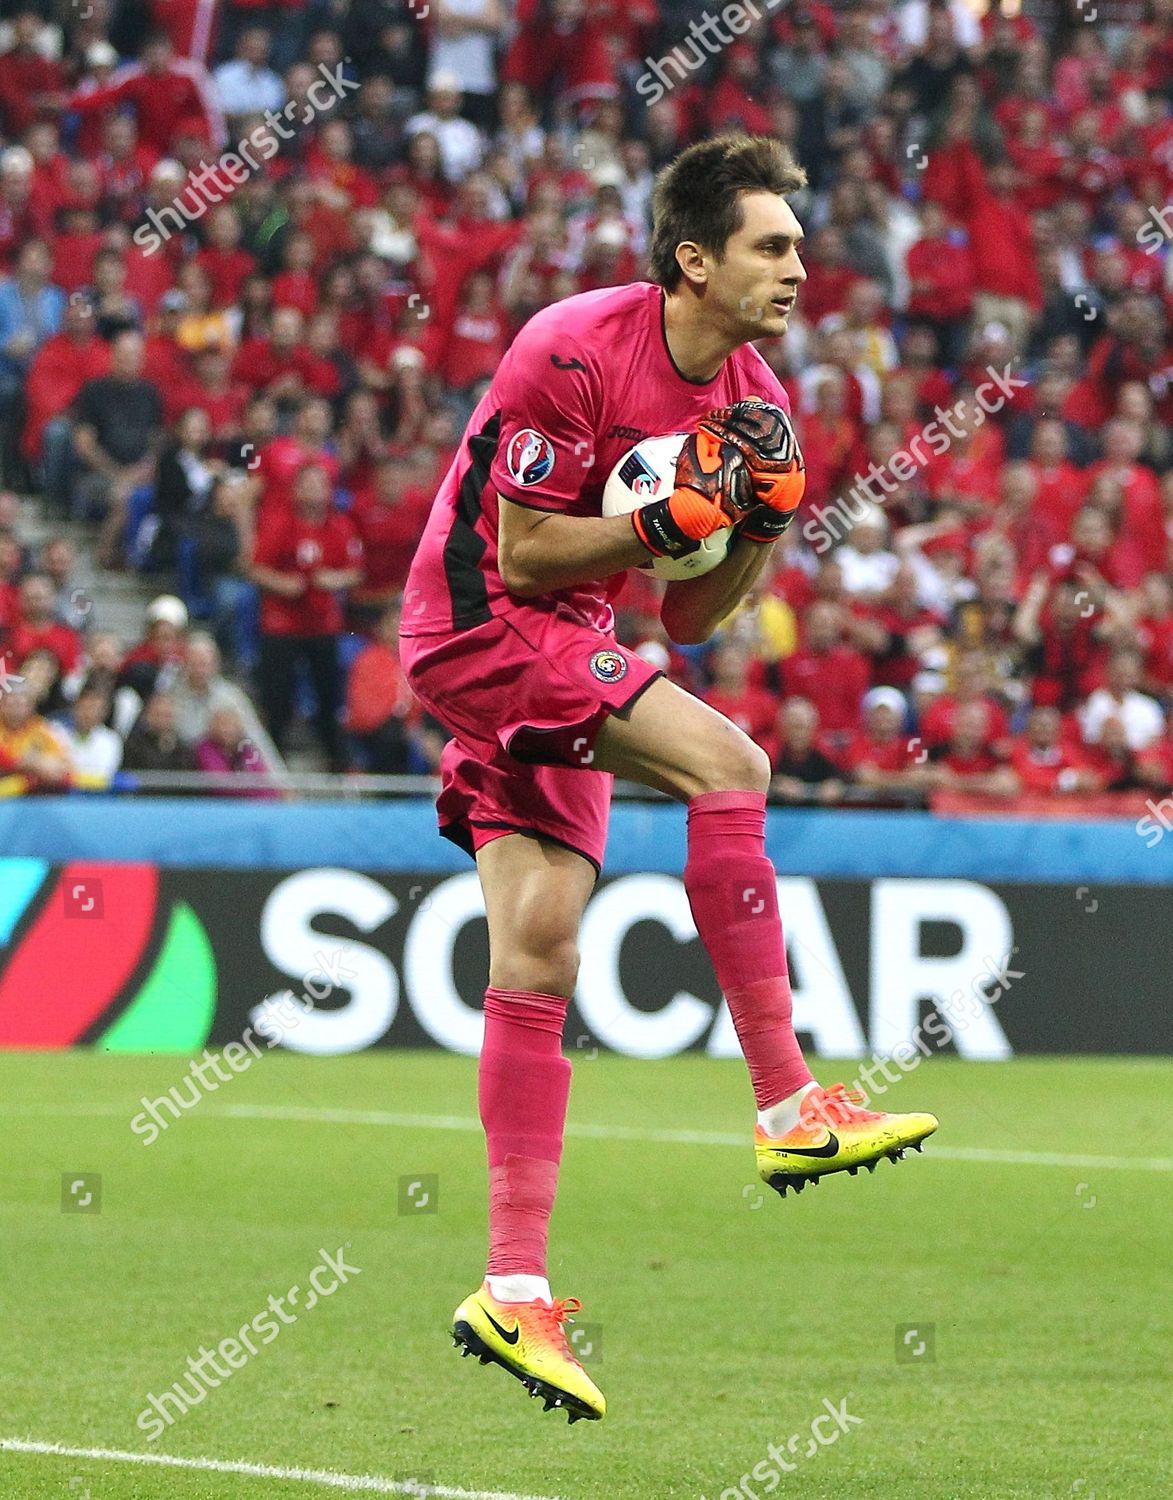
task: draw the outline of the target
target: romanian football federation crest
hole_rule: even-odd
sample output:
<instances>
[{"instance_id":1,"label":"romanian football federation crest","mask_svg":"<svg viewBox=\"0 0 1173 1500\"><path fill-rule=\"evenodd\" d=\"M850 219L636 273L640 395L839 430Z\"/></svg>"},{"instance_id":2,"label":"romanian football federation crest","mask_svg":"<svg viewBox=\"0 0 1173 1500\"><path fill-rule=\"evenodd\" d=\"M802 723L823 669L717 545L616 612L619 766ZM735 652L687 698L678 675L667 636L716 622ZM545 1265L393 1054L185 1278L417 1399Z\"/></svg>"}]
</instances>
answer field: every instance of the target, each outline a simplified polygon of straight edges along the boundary
<instances>
[{"instance_id":1,"label":"romanian football federation crest","mask_svg":"<svg viewBox=\"0 0 1173 1500\"><path fill-rule=\"evenodd\" d=\"M545 480L552 471L555 461L555 453L552 442L544 435L535 429L526 428L517 432L509 442L506 452L506 467L513 478L520 486L531 486Z\"/></svg>"},{"instance_id":2,"label":"romanian football federation crest","mask_svg":"<svg viewBox=\"0 0 1173 1500\"><path fill-rule=\"evenodd\" d=\"M629 666L621 654L612 650L600 650L593 654L589 663L590 671L601 681L608 684L616 683L625 676Z\"/></svg>"}]
</instances>

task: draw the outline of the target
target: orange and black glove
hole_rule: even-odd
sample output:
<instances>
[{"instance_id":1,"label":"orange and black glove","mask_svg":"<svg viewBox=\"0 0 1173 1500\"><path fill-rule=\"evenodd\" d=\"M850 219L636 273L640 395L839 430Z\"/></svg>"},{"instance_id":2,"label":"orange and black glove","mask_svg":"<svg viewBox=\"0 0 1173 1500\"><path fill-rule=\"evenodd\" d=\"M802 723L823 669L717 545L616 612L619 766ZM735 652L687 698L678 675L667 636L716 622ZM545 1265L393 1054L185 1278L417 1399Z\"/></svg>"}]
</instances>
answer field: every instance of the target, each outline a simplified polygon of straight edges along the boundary
<instances>
[{"instance_id":1,"label":"orange and black glove","mask_svg":"<svg viewBox=\"0 0 1173 1500\"><path fill-rule=\"evenodd\" d=\"M724 445L736 448L741 454L749 476L753 497L737 520L737 532L751 541L772 542L789 528L805 489L805 464L789 417L779 406L753 398L739 401L709 414L701 423L701 430L709 429Z\"/></svg>"},{"instance_id":2,"label":"orange and black glove","mask_svg":"<svg viewBox=\"0 0 1173 1500\"><path fill-rule=\"evenodd\" d=\"M674 492L666 499L648 504L631 513L632 524L638 538L654 555L680 557L696 550L698 543L720 529L730 527L758 507L742 445L724 438L717 413L712 413L688 436L676 460Z\"/></svg>"}]
</instances>

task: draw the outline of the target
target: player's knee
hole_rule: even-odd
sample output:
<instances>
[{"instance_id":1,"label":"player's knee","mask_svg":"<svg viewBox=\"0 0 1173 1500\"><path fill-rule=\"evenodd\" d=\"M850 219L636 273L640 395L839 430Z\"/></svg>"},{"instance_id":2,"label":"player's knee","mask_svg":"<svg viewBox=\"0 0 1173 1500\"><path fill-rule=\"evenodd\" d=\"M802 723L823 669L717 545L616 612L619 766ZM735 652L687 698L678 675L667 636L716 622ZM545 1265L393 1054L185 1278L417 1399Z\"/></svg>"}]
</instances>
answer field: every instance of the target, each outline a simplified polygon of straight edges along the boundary
<instances>
[{"instance_id":1,"label":"player's knee","mask_svg":"<svg viewBox=\"0 0 1173 1500\"><path fill-rule=\"evenodd\" d=\"M768 755L760 746L738 729L732 734L725 737L716 754L709 758L703 771L701 791L719 791L740 790L763 792L768 791L772 770Z\"/></svg>"},{"instance_id":2,"label":"player's knee","mask_svg":"<svg viewBox=\"0 0 1173 1500\"><path fill-rule=\"evenodd\" d=\"M577 983L579 956L577 944L572 940L528 948L515 948L507 954L493 960L490 966L490 982L494 987L513 990L526 990L544 994L572 997Z\"/></svg>"}]
</instances>

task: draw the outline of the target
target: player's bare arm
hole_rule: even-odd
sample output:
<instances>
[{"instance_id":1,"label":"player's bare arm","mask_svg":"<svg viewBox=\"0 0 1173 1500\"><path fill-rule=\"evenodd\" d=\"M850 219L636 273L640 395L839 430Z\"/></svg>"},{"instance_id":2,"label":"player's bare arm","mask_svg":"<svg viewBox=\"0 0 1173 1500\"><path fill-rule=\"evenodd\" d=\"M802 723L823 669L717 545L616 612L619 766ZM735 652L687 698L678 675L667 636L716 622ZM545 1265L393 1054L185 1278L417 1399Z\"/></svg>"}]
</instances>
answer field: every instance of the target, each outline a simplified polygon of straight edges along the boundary
<instances>
[{"instance_id":1,"label":"player's bare arm","mask_svg":"<svg viewBox=\"0 0 1173 1500\"><path fill-rule=\"evenodd\" d=\"M502 580L512 594L524 599L597 579L649 561L648 549L638 540L627 517L573 517L526 507L499 495L498 550Z\"/></svg>"},{"instance_id":2,"label":"player's bare arm","mask_svg":"<svg viewBox=\"0 0 1173 1500\"><path fill-rule=\"evenodd\" d=\"M661 620L671 640L682 645L699 644L708 639L748 593L762 572L772 551L772 543L756 543L739 537L734 540L724 561L715 570L698 577L669 583L661 607Z\"/></svg>"}]
</instances>

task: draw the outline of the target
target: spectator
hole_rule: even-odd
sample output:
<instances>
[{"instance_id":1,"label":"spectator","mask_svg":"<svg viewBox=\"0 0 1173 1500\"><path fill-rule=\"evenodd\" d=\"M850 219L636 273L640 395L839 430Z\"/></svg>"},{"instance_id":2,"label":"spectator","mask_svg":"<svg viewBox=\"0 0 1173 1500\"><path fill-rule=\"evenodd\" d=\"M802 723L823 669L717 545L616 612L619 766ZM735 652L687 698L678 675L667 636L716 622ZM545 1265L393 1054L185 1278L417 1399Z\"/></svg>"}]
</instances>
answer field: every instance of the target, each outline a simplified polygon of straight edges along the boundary
<instances>
[{"instance_id":1,"label":"spectator","mask_svg":"<svg viewBox=\"0 0 1173 1500\"><path fill-rule=\"evenodd\" d=\"M927 757L918 738L910 740L905 728L908 710L904 695L890 685L871 688L864 696L861 706L863 726L848 742L841 753L842 764L859 785L882 792L916 785L925 779L918 769Z\"/></svg>"},{"instance_id":2,"label":"spectator","mask_svg":"<svg viewBox=\"0 0 1173 1500\"><path fill-rule=\"evenodd\" d=\"M68 512L73 452L72 423L69 413L85 384L107 374L110 361L109 347L96 335L92 302L83 294L74 294L65 307L61 331L49 338L33 357L24 386L25 419L21 447L22 455L35 474L42 475L46 496L61 514Z\"/></svg>"},{"instance_id":3,"label":"spectator","mask_svg":"<svg viewBox=\"0 0 1173 1500\"><path fill-rule=\"evenodd\" d=\"M798 650L778 663L776 673L782 697L804 696L815 705L823 733L836 744L843 744L857 728L861 701L869 683L869 668L866 658L858 651L844 643L845 615L839 606L826 601L817 601L806 610L802 623L802 644Z\"/></svg>"},{"instance_id":4,"label":"spectator","mask_svg":"<svg viewBox=\"0 0 1173 1500\"><path fill-rule=\"evenodd\" d=\"M1064 740L1062 718L1056 707L1040 706L1031 710L1024 735L1015 738L1011 745L1009 762L1023 791L1038 793L1083 793L1097 791L1110 777L1101 781L1078 746Z\"/></svg>"},{"instance_id":5,"label":"spectator","mask_svg":"<svg viewBox=\"0 0 1173 1500\"><path fill-rule=\"evenodd\" d=\"M80 668L83 652L82 640L76 631L58 621L55 615L57 600L53 580L45 574L33 573L25 576L20 583L18 608L9 626L8 645L14 659L21 663L35 650L46 650L52 654L62 675L68 677Z\"/></svg>"},{"instance_id":6,"label":"spectator","mask_svg":"<svg viewBox=\"0 0 1173 1500\"><path fill-rule=\"evenodd\" d=\"M24 242L19 251L14 274L0 281L0 434L3 440L3 451L0 456L6 474L12 471L19 423L19 396L35 356L60 329L66 303L65 293L50 281L52 264L48 249L43 241L34 239Z\"/></svg>"},{"instance_id":7,"label":"spectator","mask_svg":"<svg viewBox=\"0 0 1173 1500\"><path fill-rule=\"evenodd\" d=\"M411 473L402 459L385 457L374 465L372 485L356 494L350 513L362 542L365 574L362 585L351 593L352 603L367 612L385 606L401 590L431 503L431 494L412 483Z\"/></svg>"},{"instance_id":8,"label":"spectator","mask_svg":"<svg viewBox=\"0 0 1173 1500\"><path fill-rule=\"evenodd\" d=\"M1139 790L1154 784L1153 767L1149 759L1155 746L1148 747L1143 756L1137 754L1128 743L1124 724L1118 716L1112 715L1103 720L1098 743L1083 748L1083 753L1090 770L1090 779L1093 786L1110 792Z\"/></svg>"},{"instance_id":9,"label":"spectator","mask_svg":"<svg viewBox=\"0 0 1173 1500\"><path fill-rule=\"evenodd\" d=\"M173 690L176 708L176 727L186 743L197 744L209 734L212 717L219 709L230 709L241 723L241 735L255 746L267 770L280 771L283 765L280 755L263 727L255 709L245 693L221 674L219 649L213 637L204 631L193 630L186 637L182 669L176 679Z\"/></svg>"},{"instance_id":10,"label":"spectator","mask_svg":"<svg viewBox=\"0 0 1173 1500\"><path fill-rule=\"evenodd\" d=\"M261 519L250 573L262 591L260 679L266 723L279 752L284 753L288 730L293 716L297 665L303 662L311 679L316 702L315 724L330 770L345 770L346 760L338 717L340 705L337 641L343 622L339 595L362 581L362 543L350 519L331 508L330 478L324 466L309 462L297 473L291 513L272 513Z\"/></svg>"},{"instance_id":11,"label":"spectator","mask_svg":"<svg viewBox=\"0 0 1173 1500\"><path fill-rule=\"evenodd\" d=\"M237 36L233 59L217 67L212 74L212 81L218 106L234 128L239 128L240 117L261 114L266 110L279 111L285 101L285 88L280 76L268 66L271 43L270 33L262 26L247 26Z\"/></svg>"},{"instance_id":12,"label":"spectator","mask_svg":"<svg viewBox=\"0 0 1173 1500\"><path fill-rule=\"evenodd\" d=\"M418 715L399 664L398 647L399 609L397 605L386 609L380 617L374 637L359 653L354 662L347 682L346 717L347 729L361 750L363 768L372 773L385 775L404 774L412 769L414 742L412 719Z\"/></svg>"},{"instance_id":13,"label":"spectator","mask_svg":"<svg viewBox=\"0 0 1173 1500\"><path fill-rule=\"evenodd\" d=\"M1138 690L1142 665L1140 656L1133 649L1114 651L1108 662L1105 684L1091 693L1079 715L1083 736L1089 744L1099 743L1106 721L1110 718L1120 718L1127 743L1135 752L1142 752L1152 746L1161 736L1164 726L1164 716L1157 701Z\"/></svg>"},{"instance_id":14,"label":"spectator","mask_svg":"<svg viewBox=\"0 0 1173 1500\"><path fill-rule=\"evenodd\" d=\"M170 695L184 657L184 636L188 623L188 612L181 600L172 595L159 595L149 605L146 614L146 633L144 638L129 651L122 662L118 678L118 686L130 688L142 703L154 694L164 690Z\"/></svg>"},{"instance_id":15,"label":"spectator","mask_svg":"<svg viewBox=\"0 0 1173 1500\"><path fill-rule=\"evenodd\" d=\"M138 721L125 740L122 767L129 772L187 772L194 769L194 761L190 747L183 740L176 729L176 704L171 692L159 690L150 695Z\"/></svg>"},{"instance_id":16,"label":"spectator","mask_svg":"<svg viewBox=\"0 0 1173 1500\"><path fill-rule=\"evenodd\" d=\"M954 715L951 735L945 743L932 748L929 753L938 787L971 795L998 798L1013 797L1018 789L1018 782L1014 772L996 755L989 741L986 717L981 704L968 703L959 707Z\"/></svg>"},{"instance_id":17,"label":"spectator","mask_svg":"<svg viewBox=\"0 0 1173 1500\"><path fill-rule=\"evenodd\" d=\"M213 430L207 414L200 407L190 407L179 418L173 436L163 447L159 460L152 514L147 519L146 565L153 570L172 568L177 564L180 541L188 532L190 523L209 509L213 488L224 472L223 462L209 454Z\"/></svg>"},{"instance_id":18,"label":"spectator","mask_svg":"<svg viewBox=\"0 0 1173 1500\"><path fill-rule=\"evenodd\" d=\"M55 592L54 615L59 623L78 634L93 627L93 603L88 593L74 584L75 554L72 542L64 537L56 536L47 538L42 545L39 556L39 569L50 581Z\"/></svg>"},{"instance_id":19,"label":"spectator","mask_svg":"<svg viewBox=\"0 0 1173 1500\"><path fill-rule=\"evenodd\" d=\"M788 698L778 710L771 790L784 801L833 803L842 800L846 780L841 767L829 758L817 745L818 715L814 706L806 698Z\"/></svg>"},{"instance_id":20,"label":"spectator","mask_svg":"<svg viewBox=\"0 0 1173 1500\"><path fill-rule=\"evenodd\" d=\"M85 117L128 105L133 107L141 141L161 156L166 156L176 137L186 130L217 148L226 142L226 129L203 66L190 58L176 58L170 38L163 32L149 33L143 44L140 62L126 70L123 76L89 92L75 91L68 106Z\"/></svg>"},{"instance_id":21,"label":"spectator","mask_svg":"<svg viewBox=\"0 0 1173 1500\"><path fill-rule=\"evenodd\" d=\"M889 527L883 513L878 507L872 506L864 511L856 521L847 539L835 555L842 573L844 587L848 595L865 602L877 600L886 593L893 583L900 565L898 557L886 547Z\"/></svg>"},{"instance_id":22,"label":"spectator","mask_svg":"<svg viewBox=\"0 0 1173 1500\"><path fill-rule=\"evenodd\" d=\"M75 404L73 450L85 469L73 488L73 514L82 516L93 506L104 518L98 541L98 557L103 566L116 567L121 564L121 539L130 494L153 477L156 451L161 435L163 415L162 398L156 386L143 377L144 347L141 334L124 331L112 342L110 373L85 382Z\"/></svg>"},{"instance_id":23,"label":"spectator","mask_svg":"<svg viewBox=\"0 0 1173 1500\"><path fill-rule=\"evenodd\" d=\"M754 740L768 750L772 748L774 723L778 705L773 693L750 682L750 653L746 646L739 641L726 636L718 641L709 654L707 663L711 684L702 695L704 701L731 720Z\"/></svg>"},{"instance_id":24,"label":"spectator","mask_svg":"<svg viewBox=\"0 0 1173 1500\"><path fill-rule=\"evenodd\" d=\"M443 173L450 183L460 182L479 166L483 157L484 141L475 125L461 116L462 90L461 75L451 71L436 71L428 81L427 108L408 119L406 129L409 138L430 135L436 141Z\"/></svg>"},{"instance_id":25,"label":"spectator","mask_svg":"<svg viewBox=\"0 0 1173 1500\"><path fill-rule=\"evenodd\" d=\"M54 114L63 105L65 95L61 64L46 53L40 44L45 24L36 5L18 5L12 17L12 45L0 57L0 129L12 139L19 139L36 119Z\"/></svg>"},{"instance_id":26,"label":"spectator","mask_svg":"<svg viewBox=\"0 0 1173 1500\"><path fill-rule=\"evenodd\" d=\"M194 761L196 770L219 775L234 773L263 774L270 770L259 747L246 736L241 716L234 707L224 704L211 712L206 733L194 747ZM278 795L274 787L253 785L239 790L227 787L214 790L213 795L241 795L266 798Z\"/></svg>"},{"instance_id":27,"label":"spectator","mask_svg":"<svg viewBox=\"0 0 1173 1500\"><path fill-rule=\"evenodd\" d=\"M85 788L102 789L107 788L120 768L123 752L122 738L104 722L111 710L110 697L100 685L87 683L82 686L71 711L60 727L60 734L74 769L74 784Z\"/></svg>"},{"instance_id":28,"label":"spectator","mask_svg":"<svg viewBox=\"0 0 1173 1500\"><path fill-rule=\"evenodd\" d=\"M32 695L25 686L10 679L6 691L0 693L0 795L62 791L67 789L72 770L67 750L49 722L36 712Z\"/></svg>"}]
</instances>

